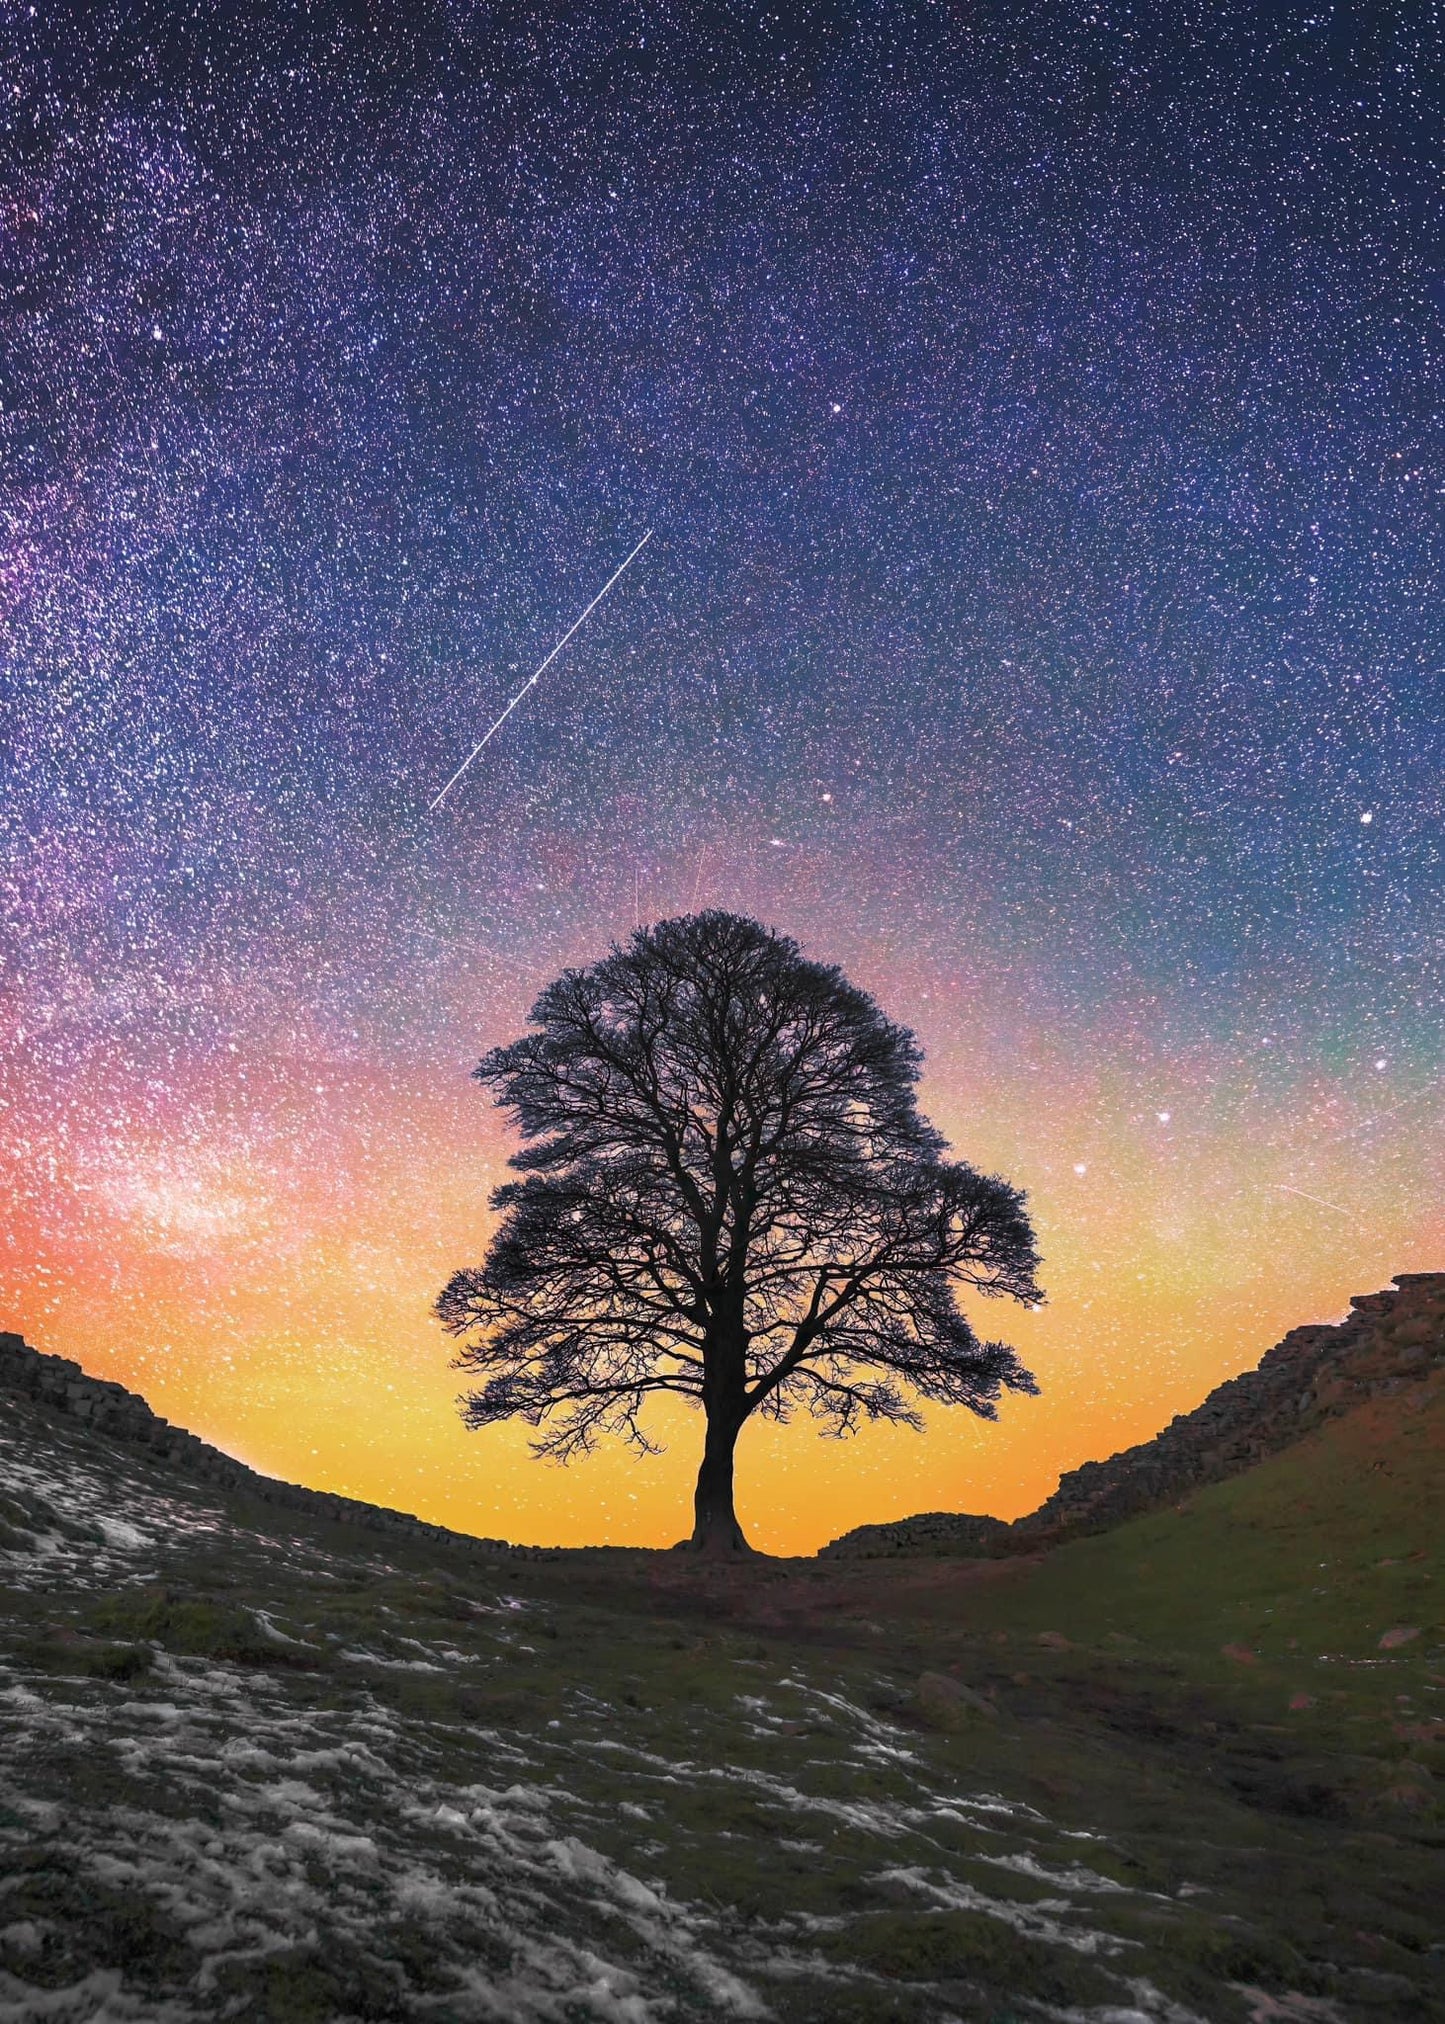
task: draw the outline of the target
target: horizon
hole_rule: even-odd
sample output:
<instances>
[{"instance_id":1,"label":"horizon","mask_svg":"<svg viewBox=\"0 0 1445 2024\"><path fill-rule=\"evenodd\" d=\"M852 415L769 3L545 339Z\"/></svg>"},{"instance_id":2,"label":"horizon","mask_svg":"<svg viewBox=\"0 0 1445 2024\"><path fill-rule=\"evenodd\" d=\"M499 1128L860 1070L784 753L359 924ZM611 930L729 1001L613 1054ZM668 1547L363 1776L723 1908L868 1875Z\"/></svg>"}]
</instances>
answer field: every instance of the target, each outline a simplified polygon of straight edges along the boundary
<instances>
[{"instance_id":1,"label":"horizon","mask_svg":"<svg viewBox=\"0 0 1445 2024\"><path fill-rule=\"evenodd\" d=\"M657 917L722 905L776 926L873 995L924 1047L920 1106L963 1159L1028 1191L1049 1303L1037 1314L971 1299L969 1318L1013 1343L1042 1386L985 1425L961 1410L821 1443L805 1419L741 1436L738 1511L762 1551L804 1552L852 1527L937 1509L1020 1516L1068 1469L1144 1440L1297 1327L1445 1256L1439 439L1441 323L1425 27L1241 5L1208 25L984 5L966 21L829 8L754 21L721 9L655 25L643 8L385 21L217 6L190 38L167 35L164 10L109 1L8 28L32 118L18 144L6 252L17 309L0 589L7 780L0 1014L0 1326L143 1394L155 1410L265 1473L529 1544L668 1545L684 1534L701 1421L661 1411L665 1456L534 1463L524 1427L465 1432L434 1300L453 1271L481 1260L511 1141L470 1072L557 973Z\"/></svg>"},{"instance_id":2,"label":"horizon","mask_svg":"<svg viewBox=\"0 0 1445 2024\"><path fill-rule=\"evenodd\" d=\"M477 1539L481 1544L520 1550L525 1553L581 1551L614 1548L618 1550L657 1551L673 1551L687 1542L679 1541L660 1547L650 1542L618 1542L602 1540L581 1540L562 1545L523 1539L500 1539L459 1528L450 1528L460 1537ZM1353 1300L1339 1317L1328 1317L1312 1326L1335 1330L1366 1315L1383 1293L1413 1291L1416 1281L1445 1282L1445 1272L1407 1273L1395 1274L1389 1287L1355 1297L1359 1306ZM305 1494L315 1489L318 1494L339 1496L346 1502L347 1493L321 1486L300 1485L260 1469L236 1452L207 1443L211 1450L225 1460L232 1461L268 1482L289 1490L301 1489ZM21 1351L52 1362L61 1360L64 1368L80 1371L81 1367L74 1359L58 1359L58 1354L29 1343L17 1332L0 1329L0 1346L7 1341L19 1345ZM364 1508L380 1509L384 1514L419 1520L423 1523L439 1523L421 1514L392 1506L375 1506L372 1500L352 1499ZM1142 1442L1110 1456L1086 1458L1093 1463L1125 1460L1150 1446L1150 1436ZM991 1514L911 1511L899 1514L900 1518L952 1516L987 1517ZM149 1409L149 1403L141 1393L127 1388L126 1395ZM816 1557L812 1555L783 1554L770 1556L765 1550L758 1556L755 1548L753 1557ZM1071 1472L1062 1472L1056 1488L1062 1492ZM182 1427L173 1428L188 1439L195 1438L194 1430ZM115 1429L107 1423L98 1428L103 1437L114 1434ZM1039 1512L1035 1510L1019 1514L1023 1519L1038 1518ZM68 1398L63 1410L69 1413L77 1410ZM172 1426L163 1415L156 1415L162 1425ZM1199 1405L1206 1406L1214 1395L1212 1391ZM1158 1431L1162 1433L1178 1422L1172 1421ZM1308 1331L1313 1324L1298 1324L1295 1333L1300 1327ZM1257 1366L1251 1366L1243 1375L1252 1375ZM823 1541L822 1546L834 1545L840 1541ZM48 1392L38 1394L43 1401L50 1397ZM81 1414L82 1425L89 1426L89 1421ZM82 1376L89 1378L94 1374L82 1372ZM95 1379L103 1385L107 1380Z\"/></svg>"}]
</instances>

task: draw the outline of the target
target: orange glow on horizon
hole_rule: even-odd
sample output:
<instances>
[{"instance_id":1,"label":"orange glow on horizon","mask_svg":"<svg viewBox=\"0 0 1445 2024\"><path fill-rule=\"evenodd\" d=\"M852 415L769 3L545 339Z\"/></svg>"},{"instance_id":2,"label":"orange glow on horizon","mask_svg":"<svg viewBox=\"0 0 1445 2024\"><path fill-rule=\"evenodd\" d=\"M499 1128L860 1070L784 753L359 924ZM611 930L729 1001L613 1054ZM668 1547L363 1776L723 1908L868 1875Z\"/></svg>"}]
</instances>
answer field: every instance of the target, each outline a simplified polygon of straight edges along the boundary
<instances>
[{"instance_id":1,"label":"orange glow on horizon","mask_svg":"<svg viewBox=\"0 0 1445 2024\"><path fill-rule=\"evenodd\" d=\"M504 1128L460 1065L383 1075L352 1064L304 1072L256 1057L245 1082L189 1129L183 1106L171 1135L78 1150L40 1209L17 1200L0 1265L0 1325L143 1393L155 1409L267 1473L412 1511L463 1531L527 1542L668 1544L686 1533L701 1425L682 1408L656 1416L667 1453L644 1461L613 1449L564 1469L530 1458L525 1427L467 1433L455 1414L451 1345L429 1313L444 1278L485 1249L488 1193L505 1172ZM1048 1495L1061 1471L1144 1438L1261 1355L1290 1325L1339 1315L1352 1293L1381 1287L1398 1270L1439 1268L1445 1246L1427 1134L1375 1133L1370 1089L1345 1072L1261 1095L1236 1056L1201 1046L1166 1069L1137 1044L1018 1031L1003 1049L985 1041L999 1023L954 1002L918 1020L930 1056L922 1103L963 1156L1028 1188L1039 1232L1050 1304L1039 1314L974 1302L975 1325L1014 1342L1043 1385L1039 1399L1007 1398L997 1425L934 1409L925 1435L881 1427L843 1443L820 1441L808 1423L749 1426L739 1447L739 1510L752 1541L769 1552L807 1552L852 1526L940 1508L1018 1516ZM866 976L888 1009L908 1016L908 992Z\"/></svg>"}]
</instances>

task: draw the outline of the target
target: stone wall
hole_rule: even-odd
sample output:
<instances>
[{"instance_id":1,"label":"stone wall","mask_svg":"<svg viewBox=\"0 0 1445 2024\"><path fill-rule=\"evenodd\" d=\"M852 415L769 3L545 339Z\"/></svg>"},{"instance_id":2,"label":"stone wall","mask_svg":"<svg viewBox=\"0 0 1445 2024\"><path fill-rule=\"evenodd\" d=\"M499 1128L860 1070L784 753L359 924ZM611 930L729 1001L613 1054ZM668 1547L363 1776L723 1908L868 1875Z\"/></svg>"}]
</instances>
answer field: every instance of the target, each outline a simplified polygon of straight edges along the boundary
<instances>
[{"instance_id":1,"label":"stone wall","mask_svg":"<svg viewBox=\"0 0 1445 2024\"><path fill-rule=\"evenodd\" d=\"M459 1541L494 1552L511 1552L506 1542L457 1534L407 1514L266 1477L155 1414L142 1398L119 1384L90 1377L73 1361L34 1350L17 1334L0 1331L0 1410L17 1410L25 1402L102 1436L144 1451L169 1466L184 1483L237 1492L314 1518L419 1539Z\"/></svg>"},{"instance_id":2,"label":"stone wall","mask_svg":"<svg viewBox=\"0 0 1445 2024\"><path fill-rule=\"evenodd\" d=\"M1217 1387L1195 1411L1175 1418L1156 1438L1101 1461L1087 1463L1062 1477L1057 1490L1037 1511L1009 1525L962 1514L928 1514L889 1525L858 1528L823 1549L824 1555L846 1557L948 1552L985 1556L1036 1550L1067 1537L1102 1529L1179 1499L1195 1488L1234 1475L1290 1445L1324 1422L1374 1397L1416 1382L1445 1361L1445 1273L1397 1274L1392 1288L1352 1298L1350 1314L1340 1323L1302 1326L1289 1332L1254 1369Z\"/></svg>"},{"instance_id":3,"label":"stone wall","mask_svg":"<svg viewBox=\"0 0 1445 2024\"><path fill-rule=\"evenodd\" d=\"M900 1552L929 1554L941 1552L984 1557L1005 1549L1011 1531L1007 1522L995 1518L959 1513L936 1512L917 1515L898 1522L859 1526L821 1548L819 1558L889 1557Z\"/></svg>"}]
</instances>

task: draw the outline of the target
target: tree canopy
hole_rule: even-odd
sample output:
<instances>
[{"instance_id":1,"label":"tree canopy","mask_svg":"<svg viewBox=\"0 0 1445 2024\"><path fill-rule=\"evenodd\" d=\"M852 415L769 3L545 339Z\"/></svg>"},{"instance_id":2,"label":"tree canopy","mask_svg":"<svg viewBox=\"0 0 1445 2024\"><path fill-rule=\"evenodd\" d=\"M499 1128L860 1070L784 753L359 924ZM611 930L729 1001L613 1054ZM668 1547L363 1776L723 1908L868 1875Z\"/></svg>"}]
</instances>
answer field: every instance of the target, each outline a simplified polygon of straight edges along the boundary
<instances>
[{"instance_id":1,"label":"tree canopy","mask_svg":"<svg viewBox=\"0 0 1445 2024\"><path fill-rule=\"evenodd\" d=\"M960 1288L1037 1304L1037 1254L1021 1191L954 1158L915 1103L922 1054L915 1039L836 969L805 958L794 941L747 918L714 910L653 924L591 966L565 971L535 1002L526 1036L489 1053L474 1072L509 1113L524 1141L511 1163L522 1176L495 1191L500 1220L483 1264L456 1273L438 1298L437 1315L464 1344L456 1363L483 1380L461 1408L474 1428L518 1416L541 1432L534 1451L566 1459L610 1434L649 1447L641 1413L654 1394L673 1393L704 1409L706 1430L692 1542L706 1548L743 1548L732 1504L733 1452L739 1430L755 1411L785 1421L801 1405L839 1436L871 1418L920 1425L919 1400L960 1406L992 1419L1001 1391L1038 1389L1006 1343L980 1339L957 1302Z\"/></svg>"}]
</instances>

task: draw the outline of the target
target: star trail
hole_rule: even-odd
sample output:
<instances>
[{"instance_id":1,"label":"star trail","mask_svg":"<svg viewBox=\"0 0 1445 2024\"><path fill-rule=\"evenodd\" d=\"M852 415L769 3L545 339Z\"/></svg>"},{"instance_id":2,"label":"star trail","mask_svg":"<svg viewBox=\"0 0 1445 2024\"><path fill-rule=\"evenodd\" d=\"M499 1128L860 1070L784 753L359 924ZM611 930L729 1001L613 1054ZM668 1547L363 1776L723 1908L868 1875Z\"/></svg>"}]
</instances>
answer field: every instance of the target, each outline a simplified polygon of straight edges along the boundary
<instances>
[{"instance_id":1,"label":"star trail","mask_svg":"<svg viewBox=\"0 0 1445 2024\"><path fill-rule=\"evenodd\" d=\"M449 1272L479 1255L507 1143L467 1072L552 975L644 920L707 903L753 911L856 976L926 1047L925 1106L963 1155L1030 1189L1051 1303L1013 1330L1044 1396L1010 1403L1001 1426L877 1431L842 1449L794 1429L749 1431L747 1530L775 1550L920 1508L1022 1511L1068 1466L1149 1433L1298 1323L1442 1255L1442 715L1445 669L1440 9L1274 5L354 6L103 4L6 11L0 228L0 727L3 731L0 1324L146 1391L157 1407L262 1467L518 1539L674 1538L693 1435L660 1460L538 1468L509 1430L464 1435L431 1302ZM646 528L647 556L597 609L432 823L425 803Z\"/></svg>"}]
</instances>

